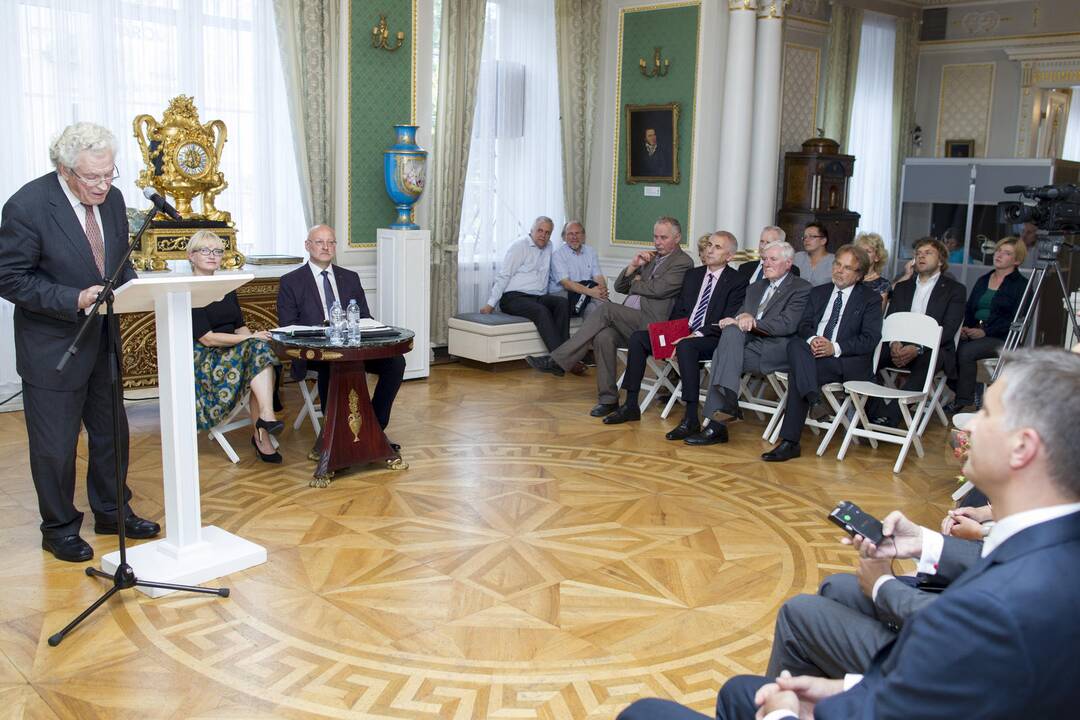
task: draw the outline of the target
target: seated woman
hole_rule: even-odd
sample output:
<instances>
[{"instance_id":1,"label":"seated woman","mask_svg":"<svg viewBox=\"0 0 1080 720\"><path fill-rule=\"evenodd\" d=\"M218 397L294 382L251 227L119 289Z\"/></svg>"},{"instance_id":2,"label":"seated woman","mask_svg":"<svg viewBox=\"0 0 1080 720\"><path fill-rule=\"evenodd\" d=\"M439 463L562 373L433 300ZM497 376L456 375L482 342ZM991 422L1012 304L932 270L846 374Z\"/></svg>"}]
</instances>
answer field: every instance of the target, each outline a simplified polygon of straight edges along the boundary
<instances>
[{"instance_id":1,"label":"seated woman","mask_svg":"<svg viewBox=\"0 0 1080 720\"><path fill-rule=\"evenodd\" d=\"M282 463L282 458L271 443L270 434L279 434L285 425L275 418L272 403L275 355L267 342L270 338L269 332L252 333L246 325L237 296L233 290L220 301L192 310L196 391L196 418L199 431L209 430L224 421L250 388L249 404L253 427L252 443L260 460L270 463ZM188 246L188 257L195 276L213 275L220 265L224 252L222 240L209 230L200 230L191 237Z\"/></svg>"},{"instance_id":2,"label":"seated woman","mask_svg":"<svg viewBox=\"0 0 1080 720\"><path fill-rule=\"evenodd\" d=\"M977 360L996 357L1003 345L1027 285L1027 279L1018 269L1025 259L1027 248L1017 237L1010 236L1001 239L996 245L993 260L994 269L977 280L967 300L964 323L961 329L959 346L957 350L957 377L952 385L956 395L954 402L945 410L950 413L961 412L974 403L977 380Z\"/></svg>"},{"instance_id":3,"label":"seated woman","mask_svg":"<svg viewBox=\"0 0 1080 720\"><path fill-rule=\"evenodd\" d=\"M888 258L888 254L881 236L876 233L859 233L852 243L866 251L870 259L870 268L862 282L881 295L883 310L887 302L888 297L891 291L891 285L888 280L881 276L881 272Z\"/></svg>"}]
</instances>

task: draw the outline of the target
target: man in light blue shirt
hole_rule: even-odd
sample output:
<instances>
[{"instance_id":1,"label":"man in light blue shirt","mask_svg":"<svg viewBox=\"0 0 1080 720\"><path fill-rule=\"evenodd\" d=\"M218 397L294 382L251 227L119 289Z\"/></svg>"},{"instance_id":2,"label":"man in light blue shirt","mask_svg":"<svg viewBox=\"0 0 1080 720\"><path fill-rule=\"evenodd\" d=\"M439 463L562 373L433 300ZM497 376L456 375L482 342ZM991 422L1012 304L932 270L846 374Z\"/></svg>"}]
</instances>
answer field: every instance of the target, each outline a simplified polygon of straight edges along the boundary
<instances>
[{"instance_id":1,"label":"man in light blue shirt","mask_svg":"<svg viewBox=\"0 0 1080 720\"><path fill-rule=\"evenodd\" d=\"M510 246L497 275L487 303L479 312L490 315L497 303L504 313L524 317L535 324L546 347L551 351L569 338L569 305L566 297L547 293L553 249L549 241L554 225L550 218L541 215L534 222L530 234Z\"/></svg>"},{"instance_id":2,"label":"man in light blue shirt","mask_svg":"<svg viewBox=\"0 0 1080 720\"><path fill-rule=\"evenodd\" d=\"M608 291L605 277L601 269L596 251L585 244L586 234L582 224L577 221L570 221L565 224L561 234L565 243L553 251L548 289L548 293L569 297L571 317L579 315L586 317L597 309L600 303L608 300Z\"/></svg>"}]
</instances>

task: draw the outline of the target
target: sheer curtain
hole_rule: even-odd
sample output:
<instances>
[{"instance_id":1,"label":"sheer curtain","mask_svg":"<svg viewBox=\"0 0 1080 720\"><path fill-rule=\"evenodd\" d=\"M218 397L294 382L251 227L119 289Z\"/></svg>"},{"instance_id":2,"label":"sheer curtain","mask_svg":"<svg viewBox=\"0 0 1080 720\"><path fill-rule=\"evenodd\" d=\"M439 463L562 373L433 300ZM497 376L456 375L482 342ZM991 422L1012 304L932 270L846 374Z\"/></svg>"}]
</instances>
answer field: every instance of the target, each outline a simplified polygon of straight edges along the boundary
<instances>
[{"instance_id":1,"label":"sheer curtain","mask_svg":"<svg viewBox=\"0 0 1080 720\"><path fill-rule=\"evenodd\" d=\"M488 0L479 84L459 236L458 273L458 311L474 312L484 305L499 264L510 244L529 232L534 218L542 214L553 218L558 233L564 218L564 209L554 11L553 0Z\"/></svg>"},{"instance_id":2,"label":"sheer curtain","mask_svg":"<svg viewBox=\"0 0 1080 720\"><path fill-rule=\"evenodd\" d=\"M847 152L856 157L849 198L849 208L861 214L859 231L879 233L889 243L893 235L893 202L891 195L894 173L893 143L894 61L896 37L896 21L894 17L867 11L863 16L857 73L849 129Z\"/></svg>"},{"instance_id":3,"label":"sheer curtain","mask_svg":"<svg viewBox=\"0 0 1080 720\"><path fill-rule=\"evenodd\" d=\"M169 100L182 93L194 97L203 124L220 117L229 129L221 166L229 186L216 200L217 208L231 212L243 253L302 253L305 227L271 0L1 0L0 5L0 90L5 106L0 118L0 202L6 201L21 185L51 170L47 146L63 128L74 121L91 121L108 127L118 139L118 186L130 207L150 207L133 183L143 163L131 126L135 116L147 112L160 120ZM12 305L0 300L0 401L19 387L11 341Z\"/></svg>"},{"instance_id":4,"label":"sheer curtain","mask_svg":"<svg viewBox=\"0 0 1080 720\"><path fill-rule=\"evenodd\" d=\"M1063 160L1080 161L1080 86L1074 86L1071 90L1071 96L1069 114L1066 127L1062 155Z\"/></svg>"}]
</instances>

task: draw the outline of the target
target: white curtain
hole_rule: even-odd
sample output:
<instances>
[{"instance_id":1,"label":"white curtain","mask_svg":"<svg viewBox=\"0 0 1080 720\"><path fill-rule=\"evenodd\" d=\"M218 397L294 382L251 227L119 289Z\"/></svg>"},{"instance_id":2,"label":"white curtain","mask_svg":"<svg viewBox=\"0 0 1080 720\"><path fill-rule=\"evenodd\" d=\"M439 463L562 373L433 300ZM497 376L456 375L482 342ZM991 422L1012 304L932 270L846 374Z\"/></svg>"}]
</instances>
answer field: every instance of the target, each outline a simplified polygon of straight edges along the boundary
<instances>
[{"instance_id":1,"label":"white curtain","mask_svg":"<svg viewBox=\"0 0 1080 720\"><path fill-rule=\"evenodd\" d=\"M498 266L508 246L530 230L533 220L542 214L554 219L557 234L564 219L564 207L554 13L554 0L488 0L479 84L459 235L458 312L474 312L484 305Z\"/></svg>"},{"instance_id":2,"label":"white curtain","mask_svg":"<svg viewBox=\"0 0 1080 720\"><path fill-rule=\"evenodd\" d=\"M855 89L849 126L848 152L856 157L849 198L849 207L860 214L859 232L878 232L889 244L893 235L892 198L890 197L894 174L893 141L894 63L896 36L896 20L892 16L866 11L863 15Z\"/></svg>"},{"instance_id":3,"label":"white curtain","mask_svg":"<svg viewBox=\"0 0 1080 720\"><path fill-rule=\"evenodd\" d=\"M1062 160L1080 161L1080 86L1073 86L1071 92L1070 109L1066 128L1062 153Z\"/></svg>"}]
</instances>

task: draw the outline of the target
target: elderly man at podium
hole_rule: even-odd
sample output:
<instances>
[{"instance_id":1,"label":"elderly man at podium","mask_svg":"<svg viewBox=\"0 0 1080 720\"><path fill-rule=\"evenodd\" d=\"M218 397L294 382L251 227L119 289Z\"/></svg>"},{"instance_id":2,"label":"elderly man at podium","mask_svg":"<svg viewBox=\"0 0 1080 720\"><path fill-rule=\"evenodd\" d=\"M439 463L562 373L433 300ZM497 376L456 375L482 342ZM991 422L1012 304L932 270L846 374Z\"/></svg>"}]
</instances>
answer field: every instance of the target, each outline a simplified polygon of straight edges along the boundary
<instances>
[{"instance_id":1,"label":"elderly man at podium","mask_svg":"<svg viewBox=\"0 0 1080 720\"><path fill-rule=\"evenodd\" d=\"M96 317L78 352L59 374L54 368L74 340L85 310L93 305L104 281L125 255L129 238L124 198L114 186L116 139L108 129L89 123L76 123L66 128L50 147L50 158L57 169L26 184L4 204L0 226L0 295L15 305L14 319L17 371L22 379L31 471L41 514L42 547L62 561L81 562L93 558L93 548L79 536L83 515L74 505L75 465L80 423L86 427L89 445L87 491L97 534L117 534L116 511L118 503L124 503L126 537L149 538L159 534L159 524L137 517L127 504L132 496L126 485L128 434L126 415L121 414L121 461L125 484L122 498L116 497L113 415L105 320ZM119 285L136 277L130 265L120 276Z\"/></svg>"}]
</instances>

